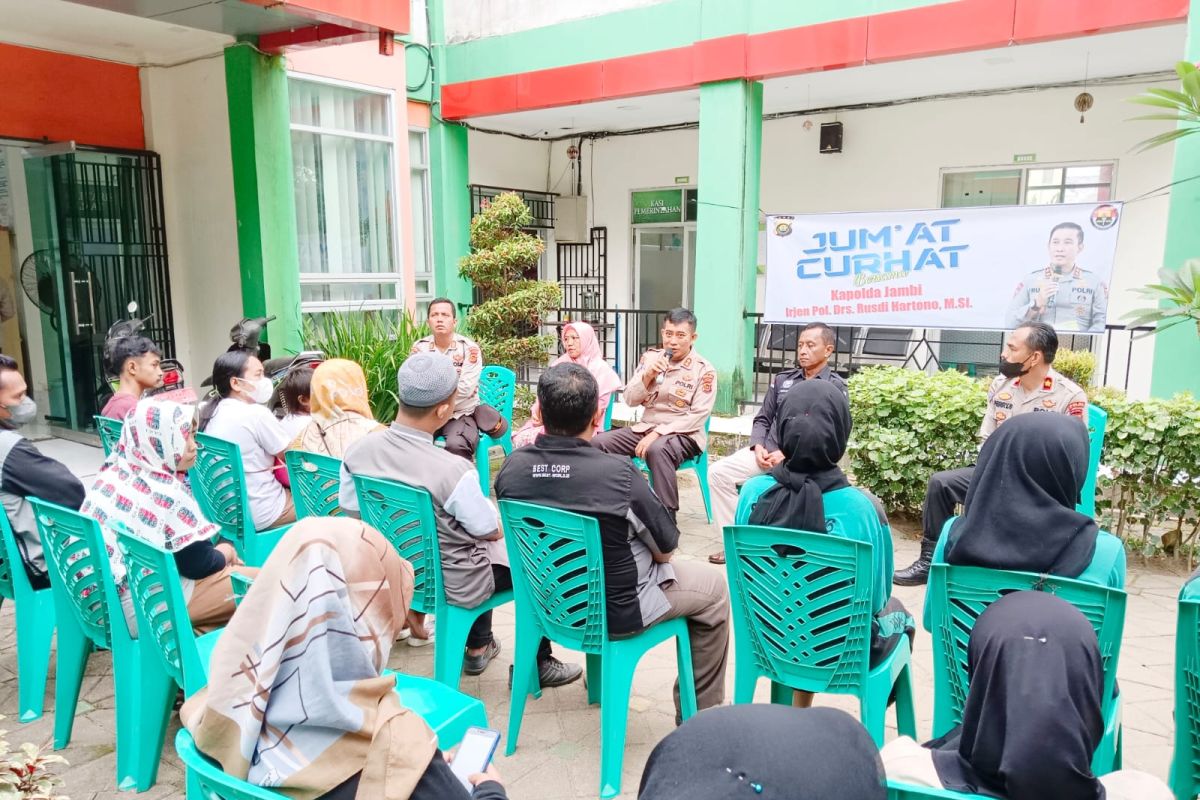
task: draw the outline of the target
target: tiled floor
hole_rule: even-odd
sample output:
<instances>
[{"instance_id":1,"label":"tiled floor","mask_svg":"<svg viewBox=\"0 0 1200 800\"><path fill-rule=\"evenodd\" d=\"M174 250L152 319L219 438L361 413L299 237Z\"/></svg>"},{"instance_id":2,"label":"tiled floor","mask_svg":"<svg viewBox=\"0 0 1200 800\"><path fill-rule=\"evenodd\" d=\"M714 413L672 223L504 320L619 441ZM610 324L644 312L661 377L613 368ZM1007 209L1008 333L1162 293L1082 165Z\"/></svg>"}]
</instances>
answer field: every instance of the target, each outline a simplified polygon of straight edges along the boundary
<instances>
[{"instance_id":1,"label":"tiled floor","mask_svg":"<svg viewBox=\"0 0 1200 800\"><path fill-rule=\"evenodd\" d=\"M1128 581L1129 600L1119 676L1124 699L1125 764L1166 778L1171 754L1175 600L1182 578L1131 566ZM544 693L543 699L529 701L517 753L497 761L511 797L541 800L597 797L599 710L587 705L583 682ZM114 727L110 661L105 653L92 657L71 744L62 754L70 761L65 790L74 800L115 796ZM622 797L634 798L642 769L652 747L674 727L671 687L675 677L674 656L669 643L648 654L636 675L628 730ZM53 713L27 726L16 723L16 663L11 606L0 609L0 707L11 742L45 741L51 736ZM495 630L505 649L482 677L464 677L462 689L485 700L491 724L506 733L508 709L507 675L511 657L513 616L509 608L496 612ZM684 533L679 558L703 559L716 548L715 535L705 522L699 496L689 476L682 477L685 511L679 516ZM931 644L923 630L918 636L914 657L919 733L929 735L932 710ZM181 797L183 781L178 762L170 748L164 755L158 785L143 797ZM432 675L432 648L416 649L397 645L390 666L419 675ZM897 588L897 594L920 620L923 590ZM915 556L916 542L896 540L896 564L905 565ZM855 704L837 696L821 696L817 701L856 713ZM581 655L560 651L562 658L582 662ZM51 681L45 706L53 712ZM766 688L762 683L759 699L765 700ZM732 687L732 658L727 684Z\"/></svg>"}]
</instances>

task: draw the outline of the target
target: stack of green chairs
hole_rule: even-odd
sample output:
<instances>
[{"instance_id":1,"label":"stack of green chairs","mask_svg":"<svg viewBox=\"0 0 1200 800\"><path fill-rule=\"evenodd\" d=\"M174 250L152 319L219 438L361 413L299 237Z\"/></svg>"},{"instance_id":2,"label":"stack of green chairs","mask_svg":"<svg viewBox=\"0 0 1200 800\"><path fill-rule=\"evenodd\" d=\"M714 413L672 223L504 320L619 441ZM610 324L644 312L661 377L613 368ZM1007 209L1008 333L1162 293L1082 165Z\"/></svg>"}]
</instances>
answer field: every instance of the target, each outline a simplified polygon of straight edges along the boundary
<instances>
[{"instance_id":1,"label":"stack of green chairs","mask_svg":"<svg viewBox=\"0 0 1200 800\"><path fill-rule=\"evenodd\" d=\"M25 571L15 536L6 514L0 511L0 538L2 545L0 552L0 597L15 602L15 614L18 672L18 695L19 719L23 724L42 717L52 638L55 631L55 606L51 588L33 590Z\"/></svg>"},{"instance_id":2,"label":"stack of green chairs","mask_svg":"<svg viewBox=\"0 0 1200 800\"><path fill-rule=\"evenodd\" d=\"M140 639L144 639L144 646L156 652L162 668L189 697L207 685L208 662L221 631L214 631L197 637L192 628L173 555L165 549L136 537L118 523L115 527L118 535L118 543L127 571L127 580L132 596Z\"/></svg>"},{"instance_id":3,"label":"stack of green chairs","mask_svg":"<svg viewBox=\"0 0 1200 800\"><path fill-rule=\"evenodd\" d=\"M1121 697L1113 697L1126 604L1126 594L1122 591L1072 579L1029 573L933 563L926 596L933 646L935 702L932 737L940 737L960 723L968 691L968 643L975 621L992 602L1013 591L1038 590L1053 593L1077 608L1096 629L1104 671L1102 712L1105 720L1105 735L1093 758L1092 769L1098 776L1121 768Z\"/></svg>"},{"instance_id":4,"label":"stack of green chairs","mask_svg":"<svg viewBox=\"0 0 1200 800\"><path fill-rule=\"evenodd\" d=\"M197 455L196 462L190 473L190 482L196 499L205 517L222 528L223 535L233 543L245 564L252 566L261 566L271 551L290 526L283 526L268 531L256 532L249 509L244 468L240 447L235 443L203 433L196 433Z\"/></svg>"},{"instance_id":5,"label":"stack of green chairs","mask_svg":"<svg viewBox=\"0 0 1200 800\"><path fill-rule=\"evenodd\" d=\"M762 526L737 525L725 527L724 541L735 631L735 703L751 703L760 676L772 681L772 702L791 705L791 690L855 695L859 700L861 721L878 746L882 746L888 700L895 686L897 727L901 735L917 737L912 690L910 642L903 635L891 654L873 669L869 664L872 629L872 550L869 544L820 533Z\"/></svg>"},{"instance_id":6,"label":"stack of green chairs","mask_svg":"<svg viewBox=\"0 0 1200 800\"><path fill-rule=\"evenodd\" d=\"M476 465L480 480L481 488L485 496L490 495L490 463L489 454L492 447L501 446L506 455L511 454L513 448L512 439L512 422L515 396L516 377L512 370L497 366L487 366L482 369L479 385L479 401L496 409L508 423L508 428L504 434L495 439L481 431L475 457Z\"/></svg>"},{"instance_id":7,"label":"stack of green chairs","mask_svg":"<svg viewBox=\"0 0 1200 800\"><path fill-rule=\"evenodd\" d=\"M464 650L471 625L480 614L514 600L512 591L498 592L475 608L467 609L449 604L445 596L434 507L428 491L389 480L355 475L354 480L362 521L379 531L414 569L415 588L412 606L415 611L435 615L434 660L434 679L456 690L460 683Z\"/></svg>"},{"instance_id":8,"label":"stack of green chairs","mask_svg":"<svg viewBox=\"0 0 1200 800\"><path fill-rule=\"evenodd\" d=\"M607 799L620 793L628 710L634 672L643 654L659 644L675 637L679 674L681 713L685 721L695 713L697 703L688 629L684 618L657 623L635 636L613 639L608 636L605 582L598 522L595 518L528 503L502 500L500 506L516 595L516 643L507 748L508 756L516 749L528 694L541 697L536 655L541 637L586 654L588 702L601 704L600 796Z\"/></svg>"},{"instance_id":9,"label":"stack of green chairs","mask_svg":"<svg viewBox=\"0 0 1200 800\"><path fill-rule=\"evenodd\" d=\"M706 449L694 458L683 461L676 470L681 471L689 469L695 471L700 487L708 521L712 522L711 504L708 477L708 453ZM633 462L636 467L648 476L653 487L653 480L648 467L644 460L638 457L632 457ZM705 420L704 431L708 434L711 420L711 416Z\"/></svg>"},{"instance_id":10,"label":"stack of green chairs","mask_svg":"<svg viewBox=\"0 0 1200 800\"><path fill-rule=\"evenodd\" d=\"M1170 784L1177 800L1194 800L1200 793L1200 581L1193 580L1184 585L1179 597L1176 638L1175 696L1175 747L1171 767Z\"/></svg>"},{"instance_id":11,"label":"stack of green chairs","mask_svg":"<svg viewBox=\"0 0 1200 800\"><path fill-rule=\"evenodd\" d=\"M106 459L115 449L121 437L124 421L98 415L94 415L94 420Z\"/></svg>"},{"instance_id":12,"label":"stack of green chairs","mask_svg":"<svg viewBox=\"0 0 1200 800\"><path fill-rule=\"evenodd\" d=\"M342 515L339 500L341 460L333 457L299 450L291 450L286 453L284 458L289 477L298 520L311 516L321 517Z\"/></svg>"},{"instance_id":13,"label":"stack of green chairs","mask_svg":"<svg viewBox=\"0 0 1200 800\"><path fill-rule=\"evenodd\" d=\"M69 745L79 695L89 655L98 648L112 651L115 702L117 782L119 789L143 791L155 784L168 719L174 699L174 683L161 667L157 644L148 636L136 640L130 636L110 570L107 550L97 521L57 505L31 499L50 577L56 611L57 647L54 748L59 750Z\"/></svg>"}]
</instances>

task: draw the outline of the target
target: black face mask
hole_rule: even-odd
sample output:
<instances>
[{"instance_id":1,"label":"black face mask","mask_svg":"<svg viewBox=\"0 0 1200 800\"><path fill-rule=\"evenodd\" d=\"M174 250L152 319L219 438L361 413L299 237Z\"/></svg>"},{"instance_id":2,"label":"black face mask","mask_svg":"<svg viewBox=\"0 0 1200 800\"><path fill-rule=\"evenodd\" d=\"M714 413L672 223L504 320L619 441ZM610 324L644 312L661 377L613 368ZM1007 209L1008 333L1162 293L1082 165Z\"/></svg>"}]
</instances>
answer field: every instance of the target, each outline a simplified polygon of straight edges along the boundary
<instances>
[{"instance_id":1,"label":"black face mask","mask_svg":"<svg viewBox=\"0 0 1200 800\"><path fill-rule=\"evenodd\" d=\"M1000 374L1007 378L1017 378L1029 373L1029 368L1023 367L1024 362L1010 362L1001 358L999 362L999 370Z\"/></svg>"}]
</instances>

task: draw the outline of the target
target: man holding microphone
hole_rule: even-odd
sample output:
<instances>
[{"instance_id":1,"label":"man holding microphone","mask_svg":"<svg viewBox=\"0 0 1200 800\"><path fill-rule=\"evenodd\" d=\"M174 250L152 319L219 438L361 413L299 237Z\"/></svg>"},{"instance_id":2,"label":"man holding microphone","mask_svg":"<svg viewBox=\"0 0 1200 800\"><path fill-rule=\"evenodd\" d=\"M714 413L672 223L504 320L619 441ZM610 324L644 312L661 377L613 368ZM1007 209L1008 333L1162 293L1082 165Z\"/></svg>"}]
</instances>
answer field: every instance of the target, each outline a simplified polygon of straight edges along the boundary
<instances>
[{"instance_id":1,"label":"man holding microphone","mask_svg":"<svg viewBox=\"0 0 1200 800\"><path fill-rule=\"evenodd\" d=\"M706 445L705 424L715 403L717 378L713 365L694 351L697 319L692 312L681 307L667 312L662 328L663 350L649 350L642 358L638 368L628 382L623 398L629 407L643 406L644 410L640 422L599 434L592 441L592 445L605 452L642 458L649 468L654 490L674 519L679 507L676 471L681 462L699 455Z\"/></svg>"}]
</instances>

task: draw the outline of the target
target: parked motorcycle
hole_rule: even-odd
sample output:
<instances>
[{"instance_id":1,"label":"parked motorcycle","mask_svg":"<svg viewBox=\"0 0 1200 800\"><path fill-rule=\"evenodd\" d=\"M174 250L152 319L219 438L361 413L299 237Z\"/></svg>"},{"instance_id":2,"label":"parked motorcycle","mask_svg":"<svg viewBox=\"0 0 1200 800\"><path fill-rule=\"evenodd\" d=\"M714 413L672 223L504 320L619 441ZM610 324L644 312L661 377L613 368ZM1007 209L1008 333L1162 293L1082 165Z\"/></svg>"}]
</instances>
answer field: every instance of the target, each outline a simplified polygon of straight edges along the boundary
<instances>
[{"instance_id":1,"label":"parked motorcycle","mask_svg":"<svg viewBox=\"0 0 1200 800\"><path fill-rule=\"evenodd\" d=\"M154 314L141 318L136 317L138 306L136 302L130 302L127 308L130 318L116 321L107 331L103 349L103 361L106 373L105 378L113 394L119 390L120 378L116 375L108 374L108 367L113 350L120 339L139 334ZM163 358L160 363L163 373L163 381L160 386L146 392L142 396L153 396L185 389L184 369L179 361L173 358Z\"/></svg>"},{"instance_id":2,"label":"parked motorcycle","mask_svg":"<svg viewBox=\"0 0 1200 800\"><path fill-rule=\"evenodd\" d=\"M292 370L306 366L314 368L325 360L325 353L316 350L304 351L294 356L271 357L268 343L259 341L268 323L275 320L275 316L243 319L233 326L230 332L231 345L227 351L244 350L252 352L263 361L265 375L269 378L276 389L268 403L268 408L280 418L286 414L278 390L279 384ZM200 384L207 387L212 387L211 375ZM215 390L210 390L207 399L216 398Z\"/></svg>"}]
</instances>

